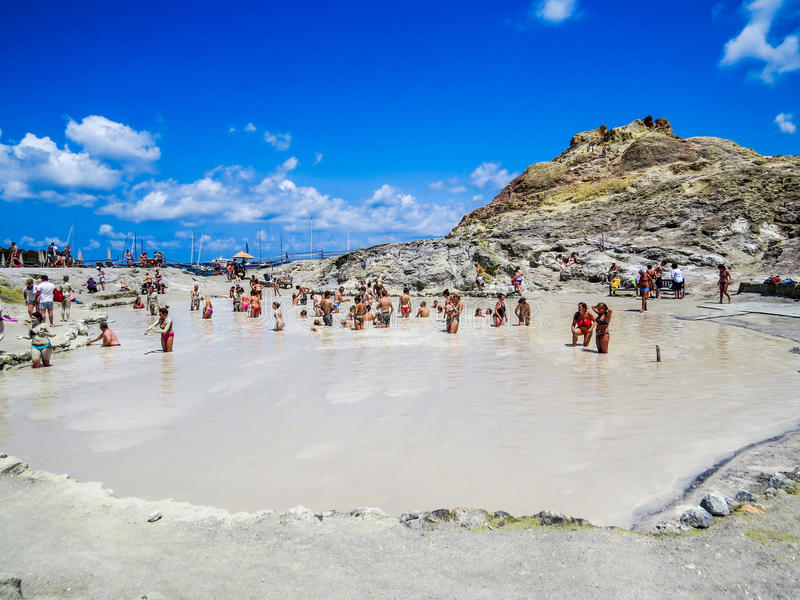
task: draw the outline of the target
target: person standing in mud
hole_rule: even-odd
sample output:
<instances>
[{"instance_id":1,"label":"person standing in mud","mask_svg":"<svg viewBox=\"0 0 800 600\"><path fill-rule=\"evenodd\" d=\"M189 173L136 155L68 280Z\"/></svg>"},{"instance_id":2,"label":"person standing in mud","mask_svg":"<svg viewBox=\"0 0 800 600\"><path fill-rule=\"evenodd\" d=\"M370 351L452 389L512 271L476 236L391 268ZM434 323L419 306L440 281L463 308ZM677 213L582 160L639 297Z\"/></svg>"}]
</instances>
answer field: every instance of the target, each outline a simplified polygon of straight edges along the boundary
<instances>
[{"instance_id":1,"label":"person standing in mud","mask_svg":"<svg viewBox=\"0 0 800 600\"><path fill-rule=\"evenodd\" d=\"M61 321L65 322L70 320L71 297L72 299L73 290L69 281L69 276L65 275L63 277L63 282L60 287L61 295Z\"/></svg>"},{"instance_id":2,"label":"person standing in mud","mask_svg":"<svg viewBox=\"0 0 800 600\"><path fill-rule=\"evenodd\" d=\"M460 322L460 318L463 311L463 303L459 294L454 294L449 298L448 329L448 333L453 334L458 333Z\"/></svg>"},{"instance_id":3,"label":"person standing in mud","mask_svg":"<svg viewBox=\"0 0 800 600\"><path fill-rule=\"evenodd\" d=\"M517 317L519 322L518 323L519 326L529 326L530 322L531 308L525 297L519 299L517 307L515 309L515 314Z\"/></svg>"},{"instance_id":4,"label":"person standing in mud","mask_svg":"<svg viewBox=\"0 0 800 600\"><path fill-rule=\"evenodd\" d=\"M387 329L390 325L391 317L394 309L393 304L388 295L387 291L384 288L381 292L381 296L379 301L380 317L380 326Z\"/></svg>"},{"instance_id":5,"label":"person standing in mud","mask_svg":"<svg viewBox=\"0 0 800 600\"><path fill-rule=\"evenodd\" d=\"M647 311L647 301L650 291L654 285L654 281L646 270L639 270L639 278L637 284L638 291L641 296L641 303L642 301L640 312L644 312Z\"/></svg>"},{"instance_id":6,"label":"person standing in mud","mask_svg":"<svg viewBox=\"0 0 800 600\"><path fill-rule=\"evenodd\" d=\"M719 291L719 304L723 303L723 296L727 297L729 303L731 303L731 297L728 291L729 286L732 280L731 274L724 264L718 265L719 277L718 283Z\"/></svg>"},{"instance_id":7,"label":"person standing in mud","mask_svg":"<svg viewBox=\"0 0 800 600\"><path fill-rule=\"evenodd\" d=\"M400 298L399 301L401 313L401 318L406 319L410 318L411 314L411 301L409 293L409 288L404 288L403 293Z\"/></svg>"},{"instance_id":8,"label":"person standing in mud","mask_svg":"<svg viewBox=\"0 0 800 600\"><path fill-rule=\"evenodd\" d=\"M190 293L190 297L191 301L190 311L199 310L201 295L199 289L199 285L196 283Z\"/></svg>"},{"instance_id":9,"label":"person standing in mud","mask_svg":"<svg viewBox=\"0 0 800 600\"><path fill-rule=\"evenodd\" d=\"M308 287L301 285L297 285L296 288L298 291L298 300L299 304L303 305L307 305L307 295L310 290Z\"/></svg>"},{"instance_id":10,"label":"person standing in mud","mask_svg":"<svg viewBox=\"0 0 800 600\"><path fill-rule=\"evenodd\" d=\"M333 325L333 304L330 298L331 296L331 292L326 290L323 295L323 297L319 304L319 308L322 313L322 320L325 326L329 327Z\"/></svg>"},{"instance_id":11,"label":"person standing in mud","mask_svg":"<svg viewBox=\"0 0 800 600\"><path fill-rule=\"evenodd\" d=\"M503 324L508 322L507 310L505 302L505 295L501 293L498 296L498 300L495 306L493 318L494 326L499 327L505 325Z\"/></svg>"},{"instance_id":12,"label":"person standing in mud","mask_svg":"<svg viewBox=\"0 0 800 600\"><path fill-rule=\"evenodd\" d=\"M152 283L147 285L147 306L150 311L151 315L155 316L158 305L158 295L155 288Z\"/></svg>"},{"instance_id":13,"label":"person standing in mud","mask_svg":"<svg viewBox=\"0 0 800 600\"><path fill-rule=\"evenodd\" d=\"M173 351L174 335L172 320L168 315L168 306L158 308L159 314L159 318L150 325L145 331L145 335L151 330L160 334L161 345L163 352L168 353Z\"/></svg>"},{"instance_id":14,"label":"person standing in mud","mask_svg":"<svg viewBox=\"0 0 800 600\"><path fill-rule=\"evenodd\" d=\"M609 330L609 323L613 312L605 303L601 302L591 308L596 316L595 320L596 328L596 345L598 353L608 353L608 349L610 337Z\"/></svg>"},{"instance_id":15,"label":"person standing in mud","mask_svg":"<svg viewBox=\"0 0 800 600\"><path fill-rule=\"evenodd\" d=\"M358 296L356 299L356 302L354 314L354 330L363 330L364 326L365 317L367 312L367 308L362 296Z\"/></svg>"},{"instance_id":16,"label":"person standing in mud","mask_svg":"<svg viewBox=\"0 0 800 600\"><path fill-rule=\"evenodd\" d=\"M660 291L663 285L663 278L664 268L667 263L667 260L662 260L654 269L654 277L655 283L654 287L655 291L655 297L659 299L661 298Z\"/></svg>"},{"instance_id":17,"label":"person standing in mud","mask_svg":"<svg viewBox=\"0 0 800 600\"><path fill-rule=\"evenodd\" d=\"M588 305L582 302L578 304L578 309L574 314L571 327L572 335L572 346L575 347L580 336L583 336L583 346L586 347L589 345L595 325L595 317L588 312Z\"/></svg>"}]
</instances>

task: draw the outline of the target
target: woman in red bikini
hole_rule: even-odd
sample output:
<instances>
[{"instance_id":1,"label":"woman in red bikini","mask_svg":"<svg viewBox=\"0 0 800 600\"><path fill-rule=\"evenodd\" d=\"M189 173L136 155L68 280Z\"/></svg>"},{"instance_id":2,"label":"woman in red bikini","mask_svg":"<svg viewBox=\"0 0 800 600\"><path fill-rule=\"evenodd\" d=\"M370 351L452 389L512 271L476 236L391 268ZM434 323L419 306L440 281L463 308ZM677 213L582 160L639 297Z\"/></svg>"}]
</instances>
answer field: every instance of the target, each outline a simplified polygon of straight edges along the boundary
<instances>
[{"instance_id":1,"label":"woman in red bikini","mask_svg":"<svg viewBox=\"0 0 800 600\"><path fill-rule=\"evenodd\" d=\"M588 306L585 302L578 303L578 309L574 314L571 327L572 335L572 346L575 347L577 343L578 337L583 336L583 343L584 347L588 346L591 339L593 330L595 325L595 319L588 311Z\"/></svg>"},{"instance_id":2,"label":"woman in red bikini","mask_svg":"<svg viewBox=\"0 0 800 600\"><path fill-rule=\"evenodd\" d=\"M163 352L172 352L174 340L174 332L172 328L172 320L168 316L168 306L158 308L159 314L159 319L149 326L145 331L145 335L151 330L161 334L161 344Z\"/></svg>"}]
</instances>

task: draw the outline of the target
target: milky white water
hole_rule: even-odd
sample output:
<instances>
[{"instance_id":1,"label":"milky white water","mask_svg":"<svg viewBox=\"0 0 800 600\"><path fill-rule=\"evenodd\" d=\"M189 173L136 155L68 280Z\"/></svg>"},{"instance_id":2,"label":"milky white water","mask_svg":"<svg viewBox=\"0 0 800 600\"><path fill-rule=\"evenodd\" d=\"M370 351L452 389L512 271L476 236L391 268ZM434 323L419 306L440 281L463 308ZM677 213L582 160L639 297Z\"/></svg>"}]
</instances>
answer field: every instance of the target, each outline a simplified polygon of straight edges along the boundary
<instances>
[{"instance_id":1,"label":"milky white water","mask_svg":"<svg viewBox=\"0 0 800 600\"><path fill-rule=\"evenodd\" d=\"M275 334L270 318L257 320L229 312L229 300L216 299L213 321L203 321L181 301L171 302L176 334L174 354L161 354L157 335L141 335L151 317L124 307L112 315L122 348L93 348L54 356L53 368L0 374L0 447L37 467L103 483L118 493L154 499L168 497L235 510L280 509L302 504L316 510L376 505L394 514L413 509L471 506L522 514L547 509L583 516L598 524L630 524L636 513L670 499L698 472L741 446L790 428L797 423L797 357L788 352L792 343L707 321L685 321L658 312L701 312L687 302L651 301L652 312L641 316L633 299L613 299L610 355L566 346L575 299L549 296L537 301L534 327L490 328L465 315L459 335L446 335L437 322L408 322L387 330L349 331L338 326L315 336L286 309L287 331ZM656 343L662 347L663 362L655 363Z\"/></svg>"}]
</instances>

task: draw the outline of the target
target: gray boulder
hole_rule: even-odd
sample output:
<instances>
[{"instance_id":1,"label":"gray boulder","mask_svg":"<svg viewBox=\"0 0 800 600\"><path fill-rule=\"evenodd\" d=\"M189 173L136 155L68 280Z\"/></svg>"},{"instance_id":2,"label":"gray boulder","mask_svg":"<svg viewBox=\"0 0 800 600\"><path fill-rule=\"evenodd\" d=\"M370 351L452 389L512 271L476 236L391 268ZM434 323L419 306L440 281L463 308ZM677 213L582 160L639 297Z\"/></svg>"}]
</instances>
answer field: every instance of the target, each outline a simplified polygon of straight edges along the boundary
<instances>
[{"instance_id":1,"label":"gray boulder","mask_svg":"<svg viewBox=\"0 0 800 600\"><path fill-rule=\"evenodd\" d=\"M12 577L6 574L0 573L0 599L5 600L22 600L21 582L20 578Z\"/></svg>"},{"instance_id":2,"label":"gray boulder","mask_svg":"<svg viewBox=\"0 0 800 600\"><path fill-rule=\"evenodd\" d=\"M745 503L751 503L756 501L756 497L748 491L744 490L738 490L735 496L736 500Z\"/></svg>"},{"instance_id":3,"label":"gray boulder","mask_svg":"<svg viewBox=\"0 0 800 600\"><path fill-rule=\"evenodd\" d=\"M714 524L715 520L713 516L708 511L703 508L697 507L699 508L690 508L681 515L680 520L683 523L691 527L700 529L707 528Z\"/></svg>"},{"instance_id":4,"label":"gray boulder","mask_svg":"<svg viewBox=\"0 0 800 600\"><path fill-rule=\"evenodd\" d=\"M702 499L699 506L704 509L713 516L726 516L730 514L730 510L728 504L723 496L719 494L709 494Z\"/></svg>"},{"instance_id":5,"label":"gray boulder","mask_svg":"<svg viewBox=\"0 0 800 600\"><path fill-rule=\"evenodd\" d=\"M792 487L792 481L782 473L776 473L771 476L768 483L768 487L778 489L786 489Z\"/></svg>"}]
</instances>

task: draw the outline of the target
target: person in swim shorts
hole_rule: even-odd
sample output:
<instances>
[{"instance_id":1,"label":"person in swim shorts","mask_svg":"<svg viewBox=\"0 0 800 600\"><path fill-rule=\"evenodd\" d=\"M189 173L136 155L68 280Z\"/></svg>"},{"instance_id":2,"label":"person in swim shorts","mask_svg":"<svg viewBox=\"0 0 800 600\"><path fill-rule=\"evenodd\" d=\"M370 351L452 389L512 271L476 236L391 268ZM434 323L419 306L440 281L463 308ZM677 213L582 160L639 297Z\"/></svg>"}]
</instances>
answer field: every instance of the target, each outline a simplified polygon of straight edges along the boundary
<instances>
[{"instance_id":1,"label":"person in swim shorts","mask_svg":"<svg viewBox=\"0 0 800 600\"><path fill-rule=\"evenodd\" d=\"M334 306L331 300L331 292L326 290L324 293L323 297L319 302L319 310L322 314L322 321L327 327L333 326L333 314Z\"/></svg>"},{"instance_id":2,"label":"person in swim shorts","mask_svg":"<svg viewBox=\"0 0 800 600\"><path fill-rule=\"evenodd\" d=\"M647 311L647 301L650 291L654 285L654 281L647 270L639 270L639 279L637 283L637 287L640 294L642 302L640 312L644 312Z\"/></svg>"},{"instance_id":3,"label":"person in swim shorts","mask_svg":"<svg viewBox=\"0 0 800 600\"><path fill-rule=\"evenodd\" d=\"M23 293L29 316L30 318L37 309L37 295L38 291L32 278L27 278L25 287L23 289Z\"/></svg>"},{"instance_id":4,"label":"person in swim shorts","mask_svg":"<svg viewBox=\"0 0 800 600\"><path fill-rule=\"evenodd\" d=\"M173 352L174 334L172 321L168 314L168 306L158 308L159 318L150 325L145 331L145 335L151 330L160 334L161 338L162 352Z\"/></svg>"},{"instance_id":5,"label":"person in swim shorts","mask_svg":"<svg viewBox=\"0 0 800 600\"><path fill-rule=\"evenodd\" d=\"M429 318L430 312L427 306L426 301L421 301L419 306L418 311L415 316L418 318Z\"/></svg>"},{"instance_id":6,"label":"person in swim shorts","mask_svg":"<svg viewBox=\"0 0 800 600\"><path fill-rule=\"evenodd\" d=\"M380 326L387 329L390 325L391 317L394 310L393 304L386 290L382 288L379 302L380 314Z\"/></svg>"}]
</instances>

